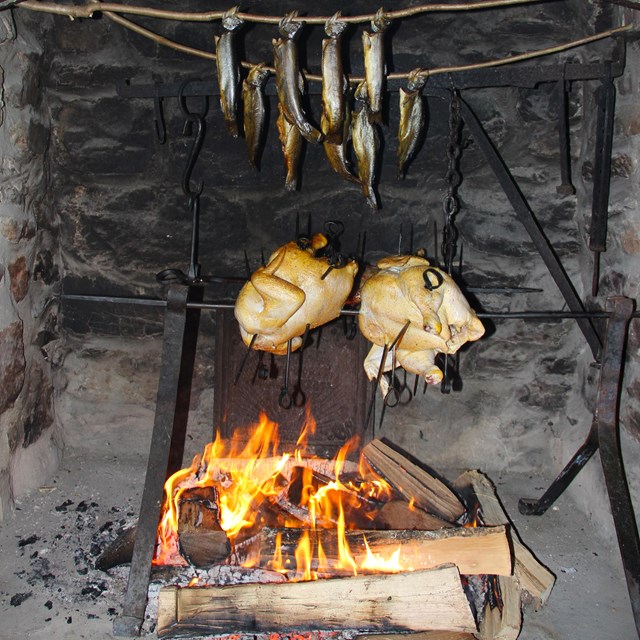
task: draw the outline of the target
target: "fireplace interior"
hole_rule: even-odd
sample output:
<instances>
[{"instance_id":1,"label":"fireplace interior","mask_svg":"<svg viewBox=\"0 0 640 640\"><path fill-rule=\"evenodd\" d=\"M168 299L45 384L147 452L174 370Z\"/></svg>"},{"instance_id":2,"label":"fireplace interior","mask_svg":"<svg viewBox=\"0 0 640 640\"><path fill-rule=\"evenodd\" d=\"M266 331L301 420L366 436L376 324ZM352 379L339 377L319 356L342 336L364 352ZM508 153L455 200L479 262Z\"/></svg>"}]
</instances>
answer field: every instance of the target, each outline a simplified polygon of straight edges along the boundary
<instances>
[{"instance_id":1,"label":"fireplace interior","mask_svg":"<svg viewBox=\"0 0 640 640\"><path fill-rule=\"evenodd\" d=\"M69 15L85 6L9 0L0 4L0 562L1 637L108 638L132 610L130 571L138 583L133 609L145 608L153 541L129 563L102 572L95 560L132 524L155 531L162 483L168 474L185 466L220 432L227 438L265 412L280 425L283 443L293 445L309 408L319 426L308 446L317 456L330 457L354 434L365 444L384 439L451 482L467 470L479 470L492 480L515 530L557 580L545 607L528 606L516 635L524 640L634 638L640 621L637 519L640 490L640 336L635 315L614 328L611 311L637 299L640 276L639 204L640 102L636 3L624 1L555 0L420 12L417 1L384 10L416 10L393 18L383 32L386 76L370 194L332 171L322 144L305 143L294 188L285 188L286 172L277 128L278 98L274 74L265 81L266 125L254 170L248 160L246 136L230 136L220 105L213 36L224 33L219 16L213 20L165 19L118 10ZM343 257L356 257L362 266L392 255L420 255L453 277L484 326L484 336L437 360L445 379L430 386L398 368L386 403L361 366L370 346L357 325L357 302L348 303L341 318L309 331L301 352L276 355L243 345L232 309L241 286L280 246L321 232L339 241L332 270L340 271ZM379 8L367 0L349 3L321 0L312 7L285 0L240 7L241 12L279 18L263 22L247 20L235 37L240 59L272 66L279 19L296 10L309 21L295 40L305 84L302 106L313 126L320 126L322 39L327 37L318 16L375 14ZM399 95L412 69L424 70L425 133L398 178ZM362 34L371 23L353 21L342 34L344 72L352 79L365 74ZM579 472L543 515L528 515L520 498L539 499L577 453L587 451L569 469ZM158 581L153 579L141 633L156 636ZM189 0L171 10L198 13L231 9ZM606 488L612 461L625 463L616 488ZM553 52L521 60L507 59L569 43ZM346 149L356 172L355 142ZM502 61L498 66L472 68L483 61ZM601 424L612 425L606 447ZM594 34L606 34L579 45L573 42ZM164 44L147 37L150 31L165 37Z\"/></svg>"}]
</instances>

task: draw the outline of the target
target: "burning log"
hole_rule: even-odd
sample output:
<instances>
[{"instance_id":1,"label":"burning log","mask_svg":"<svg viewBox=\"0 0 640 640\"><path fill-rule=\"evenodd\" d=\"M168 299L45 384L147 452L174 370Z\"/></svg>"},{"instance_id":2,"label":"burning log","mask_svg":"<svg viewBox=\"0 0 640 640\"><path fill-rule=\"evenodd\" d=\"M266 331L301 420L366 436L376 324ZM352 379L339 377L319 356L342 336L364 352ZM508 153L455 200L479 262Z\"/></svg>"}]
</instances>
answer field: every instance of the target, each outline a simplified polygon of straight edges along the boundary
<instances>
[{"instance_id":1,"label":"burning log","mask_svg":"<svg viewBox=\"0 0 640 640\"><path fill-rule=\"evenodd\" d=\"M277 584L254 584L223 587L186 588L168 587L159 591L158 638L164 638L202 634L271 632L286 633L294 631L351 629L362 632L377 632L443 630L473 632L477 628L455 566L446 566L431 570L399 574L381 574L330 580Z\"/></svg>"},{"instance_id":2,"label":"burning log","mask_svg":"<svg viewBox=\"0 0 640 640\"><path fill-rule=\"evenodd\" d=\"M213 486L205 486L185 489L179 497L178 538L182 554L193 565L199 567L209 566L228 557L230 550L230 545L226 534L221 528L219 519L218 490Z\"/></svg>"},{"instance_id":3,"label":"burning log","mask_svg":"<svg viewBox=\"0 0 640 640\"><path fill-rule=\"evenodd\" d=\"M373 470L386 480L392 487L409 501L413 501L416 506L449 522L454 523L465 511L464 506L455 494L439 480L403 455L380 440L376 439L368 443L363 449L362 454Z\"/></svg>"},{"instance_id":4,"label":"burning log","mask_svg":"<svg viewBox=\"0 0 640 640\"><path fill-rule=\"evenodd\" d=\"M344 532L351 555L357 566L367 571L367 558L375 557L389 559L396 553L398 566L420 569L429 569L445 564L455 564L461 574L483 574L510 575L512 570L511 552L505 526L492 527L443 529L437 531L383 530L348 530ZM341 559L339 533L334 529L307 530L303 529L272 529L264 528L256 542L255 554L248 554L257 567L269 567L274 557L291 558L295 568L295 553L304 535L309 537L310 548L316 550L310 569L338 573L345 562ZM316 551L322 549L323 566L319 567Z\"/></svg>"}]
</instances>

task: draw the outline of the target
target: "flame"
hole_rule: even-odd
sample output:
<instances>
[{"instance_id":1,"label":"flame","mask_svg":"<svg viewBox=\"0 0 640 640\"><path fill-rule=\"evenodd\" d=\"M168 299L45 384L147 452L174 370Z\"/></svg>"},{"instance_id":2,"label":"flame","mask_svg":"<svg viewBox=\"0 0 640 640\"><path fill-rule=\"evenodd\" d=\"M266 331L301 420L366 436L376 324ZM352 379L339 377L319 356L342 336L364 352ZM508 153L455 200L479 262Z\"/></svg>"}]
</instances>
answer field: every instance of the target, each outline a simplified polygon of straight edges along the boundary
<instances>
[{"instance_id":1,"label":"flame","mask_svg":"<svg viewBox=\"0 0 640 640\"><path fill-rule=\"evenodd\" d=\"M387 558L380 554L374 554L371 550L365 535L364 542L366 549L366 556L360 565L362 569L366 569L372 571L396 573L405 570L400 561L401 546L398 546L396 550Z\"/></svg>"},{"instance_id":2,"label":"flame","mask_svg":"<svg viewBox=\"0 0 640 640\"><path fill-rule=\"evenodd\" d=\"M369 505L390 500L392 496L391 486L361 465L359 477L344 473L347 458L359 446L357 437L352 438L340 449L333 462L332 479L320 478L304 460L309 437L315 433L316 423L309 408L293 453L279 454L278 425L261 412L257 424L250 426L249 431L237 430L229 441L224 441L218 432L214 441L206 446L202 456L195 456L190 466L175 473L165 484L165 501L158 531L158 544L154 564L187 564L179 553L178 542L179 508L183 491L196 487L213 486L218 490L219 523L233 545L241 531L258 527L257 517L260 513L260 504L266 500L283 497L294 469L299 472L300 492L298 503L308 515L310 528L302 532L294 553L296 573L289 579L310 580L333 569L357 575L360 570L399 571L400 548L387 559L372 553L366 541L367 554L355 559L349 545L346 530L358 528L358 517L362 522L363 514L374 519L376 511ZM294 559L282 553L282 535L277 533L275 552L267 564L270 569L288 574L293 570ZM338 554L331 567L320 539L320 529L335 529ZM286 526L300 527L300 521L287 522ZM255 557L245 567L260 561Z\"/></svg>"}]
</instances>

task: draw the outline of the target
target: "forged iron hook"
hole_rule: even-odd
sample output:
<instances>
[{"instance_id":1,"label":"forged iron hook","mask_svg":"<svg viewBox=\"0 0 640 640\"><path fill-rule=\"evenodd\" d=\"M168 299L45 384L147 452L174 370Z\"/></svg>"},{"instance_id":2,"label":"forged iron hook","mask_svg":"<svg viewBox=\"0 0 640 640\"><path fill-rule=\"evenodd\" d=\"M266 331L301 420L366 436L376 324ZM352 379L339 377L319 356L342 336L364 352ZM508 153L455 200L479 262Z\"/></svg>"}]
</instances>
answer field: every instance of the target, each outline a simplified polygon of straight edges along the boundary
<instances>
[{"instance_id":1,"label":"forged iron hook","mask_svg":"<svg viewBox=\"0 0 640 640\"><path fill-rule=\"evenodd\" d=\"M182 184L183 191L190 199L199 196L203 190L204 182L201 180L193 190L191 186L191 178L193 170L198 158L205 136L205 119L208 109L208 96L202 96L203 104L202 111L189 111L184 93L191 80L186 80L181 85L178 93L178 97L180 108L186 119L185 124L185 135L190 133L193 124L197 127L194 141L191 147L183 175Z\"/></svg>"},{"instance_id":2,"label":"forged iron hook","mask_svg":"<svg viewBox=\"0 0 640 640\"><path fill-rule=\"evenodd\" d=\"M426 269L423 273L424 285L427 290L432 291L440 287L443 283L444 279L441 273L435 269L430 267ZM429 278L429 274L433 274L436 279L436 284L434 285Z\"/></svg>"}]
</instances>

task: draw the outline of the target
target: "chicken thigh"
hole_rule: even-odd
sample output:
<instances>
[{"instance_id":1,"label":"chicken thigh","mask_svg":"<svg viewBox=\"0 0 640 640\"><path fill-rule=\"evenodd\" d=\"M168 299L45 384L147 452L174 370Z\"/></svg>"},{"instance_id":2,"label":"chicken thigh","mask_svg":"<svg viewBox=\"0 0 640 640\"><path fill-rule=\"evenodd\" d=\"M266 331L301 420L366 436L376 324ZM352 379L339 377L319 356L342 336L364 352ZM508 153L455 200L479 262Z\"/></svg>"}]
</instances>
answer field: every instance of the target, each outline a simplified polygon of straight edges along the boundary
<instances>
[{"instance_id":1,"label":"chicken thigh","mask_svg":"<svg viewBox=\"0 0 640 640\"><path fill-rule=\"evenodd\" d=\"M257 269L241 290L236 301L234 313L239 323L243 342L249 346L255 334L253 348L281 355L287 353L287 342L292 339L291 350L299 349L307 324L311 330L338 317L344 303L352 289L358 266L356 260L350 260L343 266L331 268L330 259L322 254L328 243L327 237L319 233L314 235L308 243L289 242L278 249L271 255L266 266Z\"/></svg>"},{"instance_id":2,"label":"chicken thigh","mask_svg":"<svg viewBox=\"0 0 640 640\"><path fill-rule=\"evenodd\" d=\"M396 346L396 364L408 371L422 376L428 384L438 384L444 375L434 362L436 353L454 354L465 342L478 340L484 333L484 327L454 281L446 272L431 266L426 259L415 256L388 256L377 263L379 271L370 277L363 286L360 294L361 304L359 316L359 327L364 336L374 344L364 361L364 368L370 380L376 378L380 367L385 345L391 345L408 322L408 327ZM393 366L392 352L388 352L383 365L383 371L390 371ZM389 382L382 376L380 383L382 393L386 395L389 388Z\"/></svg>"}]
</instances>

